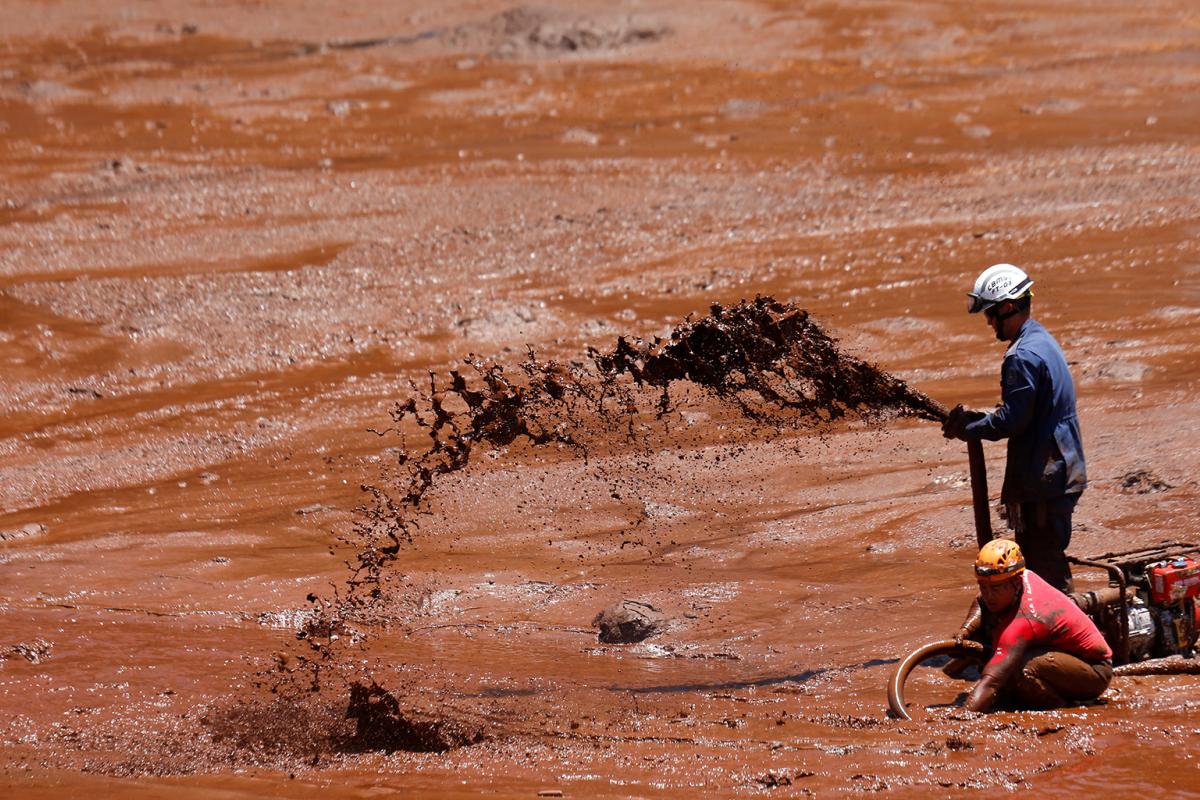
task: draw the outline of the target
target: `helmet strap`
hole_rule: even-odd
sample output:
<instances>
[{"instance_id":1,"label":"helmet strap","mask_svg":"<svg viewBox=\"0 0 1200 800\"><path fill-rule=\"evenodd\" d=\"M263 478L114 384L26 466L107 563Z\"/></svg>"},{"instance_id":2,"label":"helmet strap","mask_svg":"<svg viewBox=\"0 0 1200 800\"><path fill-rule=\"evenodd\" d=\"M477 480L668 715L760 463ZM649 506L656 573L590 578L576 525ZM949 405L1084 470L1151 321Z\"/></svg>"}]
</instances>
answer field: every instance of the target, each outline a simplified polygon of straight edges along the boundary
<instances>
[{"instance_id":1,"label":"helmet strap","mask_svg":"<svg viewBox=\"0 0 1200 800\"><path fill-rule=\"evenodd\" d=\"M1004 332L1004 322L1010 318L1019 314L1025 309L1018 307L1012 300L1001 301L1012 303L1013 307L1007 312L1002 314L998 313L993 317L995 324L995 334L997 339L1001 341L1007 341L1010 337L1006 336Z\"/></svg>"},{"instance_id":2,"label":"helmet strap","mask_svg":"<svg viewBox=\"0 0 1200 800\"><path fill-rule=\"evenodd\" d=\"M1008 312L1003 314L997 314L995 318L999 321L1004 321L1020 313L1023 309L1017 308L1014 302L1012 309ZM1004 301L1008 303L1012 301Z\"/></svg>"}]
</instances>

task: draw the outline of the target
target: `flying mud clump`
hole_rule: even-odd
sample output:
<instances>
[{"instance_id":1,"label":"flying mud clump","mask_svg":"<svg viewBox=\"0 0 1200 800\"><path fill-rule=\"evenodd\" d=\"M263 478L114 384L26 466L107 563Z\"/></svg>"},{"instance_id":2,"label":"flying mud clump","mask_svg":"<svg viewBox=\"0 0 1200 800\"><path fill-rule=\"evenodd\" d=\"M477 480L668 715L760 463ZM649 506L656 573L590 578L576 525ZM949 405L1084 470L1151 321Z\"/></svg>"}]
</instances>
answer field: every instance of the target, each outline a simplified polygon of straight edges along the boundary
<instances>
[{"instance_id":1,"label":"flying mud clump","mask_svg":"<svg viewBox=\"0 0 1200 800\"><path fill-rule=\"evenodd\" d=\"M800 421L829 421L853 411L864 417L880 417L888 413L940 419L936 403L898 379L868 363L842 353L834 341L811 318L806 310L762 296L729 308L713 304L710 315L678 325L667 340L657 338L650 342L620 338L611 354L590 353L602 376L628 373L638 382L662 388L660 411L665 414L670 408L669 387L673 381L687 380L711 390L717 396L736 403L746 416L758 421L782 423L787 412Z\"/></svg>"},{"instance_id":2,"label":"flying mud clump","mask_svg":"<svg viewBox=\"0 0 1200 800\"><path fill-rule=\"evenodd\" d=\"M478 447L495 452L520 440L532 446L566 447L585 460L594 449L645 445L639 420L660 419L678 410L671 386L684 381L721 400L750 422L779 429L822 425L850 416L876 421L899 416L939 419L939 409L932 400L871 364L845 354L804 309L762 296L728 307L713 305L708 316L683 320L666 339L619 338L611 351L589 350L588 359L565 364L539 360L533 350L513 368L472 358L443 377L430 373L428 385L392 408L392 427L378 433L398 436L401 444L394 469L380 485L362 487L371 497L342 543L357 555L349 564L351 575L331 598L309 597L314 607L291 655L278 655L272 691L288 686L316 694L328 690L349 693L348 716L359 719L361 740L423 743L419 726L402 711L407 705L379 684L359 658L345 657L347 644L363 651L369 630L395 622L397 599L403 595L405 577L396 562L417 531L437 524L426 499L441 477L466 469ZM410 447L412 437L427 439L425 447Z\"/></svg>"},{"instance_id":3,"label":"flying mud clump","mask_svg":"<svg viewBox=\"0 0 1200 800\"><path fill-rule=\"evenodd\" d=\"M676 410L670 394L673 382L690 382L737 408L743 417L777 428L824 424L851 414L876 421L891 415L941 419L937 403L874 365L845 354L805 310L761 295L728 308L714 304L707 316L681 322L667 339L642 340L620 337L611 352L589 351L590 363L540 362L532 351L511 373L499 364L466 359L472 379L454 369L444 379L431 372L427 392L416 392L392 409L393 431L401 437L399 492L375 486L363 487L374 498L346 543L358 546L359 560L348 585L347 607L360 616L380 597L384 568L410 542L423 514L423 501L440 476L466 469L476 447L503 448L522 438L533 446L556 445L571 448L586 458L592 448L622 440L637 445L635 420L650 413L660 418ZM420 430L430 443L416 453L407 446L407 435ZM649 409L638 387L659 389L657 400Z\"/></svg>"}]
</instances>

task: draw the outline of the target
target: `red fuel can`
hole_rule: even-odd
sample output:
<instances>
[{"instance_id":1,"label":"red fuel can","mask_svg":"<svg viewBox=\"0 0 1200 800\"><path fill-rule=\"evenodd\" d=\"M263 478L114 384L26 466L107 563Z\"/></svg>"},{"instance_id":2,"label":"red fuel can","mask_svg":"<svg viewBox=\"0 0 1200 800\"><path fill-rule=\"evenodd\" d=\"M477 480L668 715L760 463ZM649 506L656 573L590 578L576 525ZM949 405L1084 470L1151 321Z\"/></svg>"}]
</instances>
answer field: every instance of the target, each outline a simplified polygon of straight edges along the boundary
<instances>
[{"instance_id":1,"label":"red fuel can","mask_svg":"<svg viewBox=\"0 0 1200 800\"><path fill-rule=\"evenodd\" d=\"M1156 603L1172 603L1200 595L1200 562L1188 557L1180 557L1148 566L1152 601Z\"/></svg>"}]
</instances>

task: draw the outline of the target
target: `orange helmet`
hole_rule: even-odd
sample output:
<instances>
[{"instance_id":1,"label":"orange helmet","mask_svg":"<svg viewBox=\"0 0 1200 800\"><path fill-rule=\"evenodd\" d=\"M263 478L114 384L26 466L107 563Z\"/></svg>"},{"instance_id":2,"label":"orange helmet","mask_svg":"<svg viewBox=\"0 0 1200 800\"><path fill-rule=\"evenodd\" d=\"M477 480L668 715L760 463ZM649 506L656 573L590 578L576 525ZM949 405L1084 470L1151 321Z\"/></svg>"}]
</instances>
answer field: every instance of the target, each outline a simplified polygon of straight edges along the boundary
<instances>
[{"instance_id":1,"label":"orange helmet","mask_svg":"<svg viewBox=\"0 0 1200 800\"><path fill-rule=\"evenodd\" d=\"M1025 569L1025 560L1018 545L1013 540L1003 539L994 539L983 546L978 555L974 567L977 580L981 582L999 583L1020 575Z\"/></svg>"}]
</instances>

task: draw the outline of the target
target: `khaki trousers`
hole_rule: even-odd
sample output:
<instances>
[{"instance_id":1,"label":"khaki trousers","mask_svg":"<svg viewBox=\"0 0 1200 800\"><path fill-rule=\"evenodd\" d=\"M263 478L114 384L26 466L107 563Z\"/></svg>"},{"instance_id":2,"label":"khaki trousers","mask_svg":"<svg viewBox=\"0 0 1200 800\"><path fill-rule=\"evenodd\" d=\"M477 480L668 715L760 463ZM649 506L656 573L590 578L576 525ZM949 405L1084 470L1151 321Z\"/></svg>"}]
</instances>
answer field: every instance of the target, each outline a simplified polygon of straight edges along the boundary
<instances>
[{"instance_id":1,"label":"khaki trousers","mask_svg":"<svg viewBox=\"0 0 1200 800\"><path fill-rule=\"evenodd\" d=\"M1008 696L1021 708L1032 709L1051 709L1095 699L1106 690L1113 676L1113 670L1110 662L1089 663L1067 653L1046 648L1036 648L1031 650L1021 668L1006 687Z\"/></svg>"}]
</instances>

